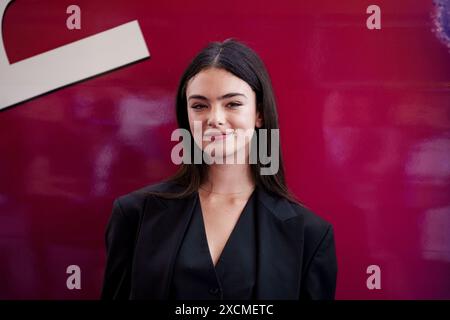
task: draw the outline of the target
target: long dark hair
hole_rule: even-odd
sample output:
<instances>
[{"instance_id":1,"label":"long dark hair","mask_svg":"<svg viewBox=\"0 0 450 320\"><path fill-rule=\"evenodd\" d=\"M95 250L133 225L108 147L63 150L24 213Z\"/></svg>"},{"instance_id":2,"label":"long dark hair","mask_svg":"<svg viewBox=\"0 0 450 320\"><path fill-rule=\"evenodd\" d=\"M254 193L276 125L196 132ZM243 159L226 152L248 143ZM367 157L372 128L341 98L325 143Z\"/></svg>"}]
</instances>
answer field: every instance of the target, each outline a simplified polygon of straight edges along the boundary
<instances>
[{"instance_id":1,"label":"long dark hair","mask_svg":"<svg viewBox=\"0 0 450 320\"><path fill-rule=\"evenodd\" d=\"M259 135L259 129L278 129L278 117L275 98L272 87L271 81L265 66L257 54L250 48L241 42L234 39L228 39L222 42L211 42L195 57L185 71L180 80L176 98L176 115L179 128L190 130L187 109L186 89L188 81L194 76L203 70L212 67L226 70L246 82L255 91L257 109L262 116L262 128L255 128L255 134ZM167 198L181 198L189 196L198 190L207 170L205 163L196 164L192 160L190 164L182 163L178 171L164 182L171 182L181 186L180 191L173 193L158 193L158 195ZM284 168L281 153L281 148L279 145L279 169L277 173L272 175L261 175L260 171L263 166L257 158L257 164L250 164L252 173L256 186L261 187L268 192L285 198L290 201L298 203L297 199L288 189L285 181ZM271 155L271 139L267 139L267 150ZM191 131L191 146L195 146Z\"/></svg>"}]
</instances>

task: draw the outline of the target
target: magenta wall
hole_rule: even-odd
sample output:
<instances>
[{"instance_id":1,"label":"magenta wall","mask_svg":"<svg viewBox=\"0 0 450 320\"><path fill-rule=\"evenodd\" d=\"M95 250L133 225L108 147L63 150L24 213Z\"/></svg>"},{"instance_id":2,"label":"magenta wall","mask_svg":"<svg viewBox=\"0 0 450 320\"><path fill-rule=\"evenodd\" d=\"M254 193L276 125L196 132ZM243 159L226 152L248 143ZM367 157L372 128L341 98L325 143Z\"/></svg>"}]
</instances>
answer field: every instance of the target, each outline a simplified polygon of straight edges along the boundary
<instances>
[{"instance_id":1,"label":"magenta wall","mask_svg":"<svg viewBox=\"0 0 450 320\"><path fill-rule=\"evenodd\" d=\"M12 63L137 19L151 54L151 58L27 101L0 111L0 299L95 299L99 297L105 259L103 235L114 198L161 179L175 171L170 159L170 133L176 126L174 115L174 96L179 78L192 57L209 41L235 37L246 42L260 54L269 69L279 104L281 135L289 185L304 203L335 226L339 270L337 299L450 299L450 51L432 30L433 2L424 0L388 1L223 1L218 5L206 0L187 6L185 1L16 0L8 8L3 21L4 45ZM82 290L66 289L66 266L79 265L82 271ZM68 30L66 8L72 4L80 5L82 15L82 30ZM371 3L381 7L382 30L368 30L366 9ZM381 290L368 290L366 268L373 263L381 268Z\"/></svg>"}]
</instances>

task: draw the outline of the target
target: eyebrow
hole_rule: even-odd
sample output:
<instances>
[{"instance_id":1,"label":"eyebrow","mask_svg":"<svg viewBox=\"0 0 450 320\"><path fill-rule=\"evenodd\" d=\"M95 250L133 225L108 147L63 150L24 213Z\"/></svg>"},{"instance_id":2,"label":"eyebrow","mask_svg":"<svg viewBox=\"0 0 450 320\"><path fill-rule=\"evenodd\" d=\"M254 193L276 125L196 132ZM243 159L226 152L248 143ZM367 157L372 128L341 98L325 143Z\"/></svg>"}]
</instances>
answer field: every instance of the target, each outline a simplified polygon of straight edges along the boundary
<instances>
[{"instance_id":1,"label":"eyebrow","mask_svg":"<svg viewBox=\"0 0 450 320\"><path fill-rule=\"evenodd\" d=\"M245 94L232 92L230 93L228 93L222 96L218 97L218 100L221 100L237 96L242 96L246 98L247 98ZM195 94L196 95L190 95L188 98L188 100L193 99L199 99L208 101L209 99L204 96Z\"/></svg>"}]
</instances>

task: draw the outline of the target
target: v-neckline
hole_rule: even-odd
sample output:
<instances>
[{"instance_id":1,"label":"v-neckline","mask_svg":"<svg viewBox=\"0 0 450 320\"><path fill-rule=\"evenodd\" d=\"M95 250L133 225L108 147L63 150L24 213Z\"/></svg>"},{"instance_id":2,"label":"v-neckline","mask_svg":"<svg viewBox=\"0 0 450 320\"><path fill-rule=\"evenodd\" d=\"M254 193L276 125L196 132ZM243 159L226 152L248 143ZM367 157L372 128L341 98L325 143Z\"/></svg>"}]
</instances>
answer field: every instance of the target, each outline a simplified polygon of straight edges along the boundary
<instances>
[{"instance_id":1,"label":"v-neckline","mask_svg":"<svg viewBox=\"0 0 450 320\"><path fill-rule=\"evenodd\" d=\"M213 259L212 255L208 241L206 231L206 227L203 216L203 212L199 195L197 191L197 202L199 211L202 233L201 231L203 240L206 245L207 253L209 257L209 260L215 271L218 267L227 248L230 244L231 240L233 236L237 231L235 230L242 224L243 216L247 213L249 204L253 197L256 190L255 188L250 195L240 214L238 219L233 228L227 239L223 248L215 265Z\"/></svg>"}]
</instances>

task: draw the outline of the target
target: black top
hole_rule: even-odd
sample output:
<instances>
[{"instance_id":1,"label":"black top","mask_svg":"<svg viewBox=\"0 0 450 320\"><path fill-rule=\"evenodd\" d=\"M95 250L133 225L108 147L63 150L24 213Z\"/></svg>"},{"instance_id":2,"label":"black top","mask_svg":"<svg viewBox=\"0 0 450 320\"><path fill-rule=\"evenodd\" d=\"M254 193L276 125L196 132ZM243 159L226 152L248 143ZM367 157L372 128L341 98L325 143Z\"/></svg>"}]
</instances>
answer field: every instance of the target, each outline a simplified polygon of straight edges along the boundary
<instances>
[{"instance_id":1,"label":"black top","mask_svg":"<svg viewBox=\"0 0 450 320\"><path fill-rule=\"evenodd\" d=\"M170 292L170 298L178 300L204 300L235 299L240 300L253 299L253 291L255 283L256 261L255 254L256 250L255 227L255 191L253 191L231 233L215 266L214 266L209 249L206 234L201 205L197 194L193 213L175 261L173 277Z\"/></svg>"}]
</instances>

